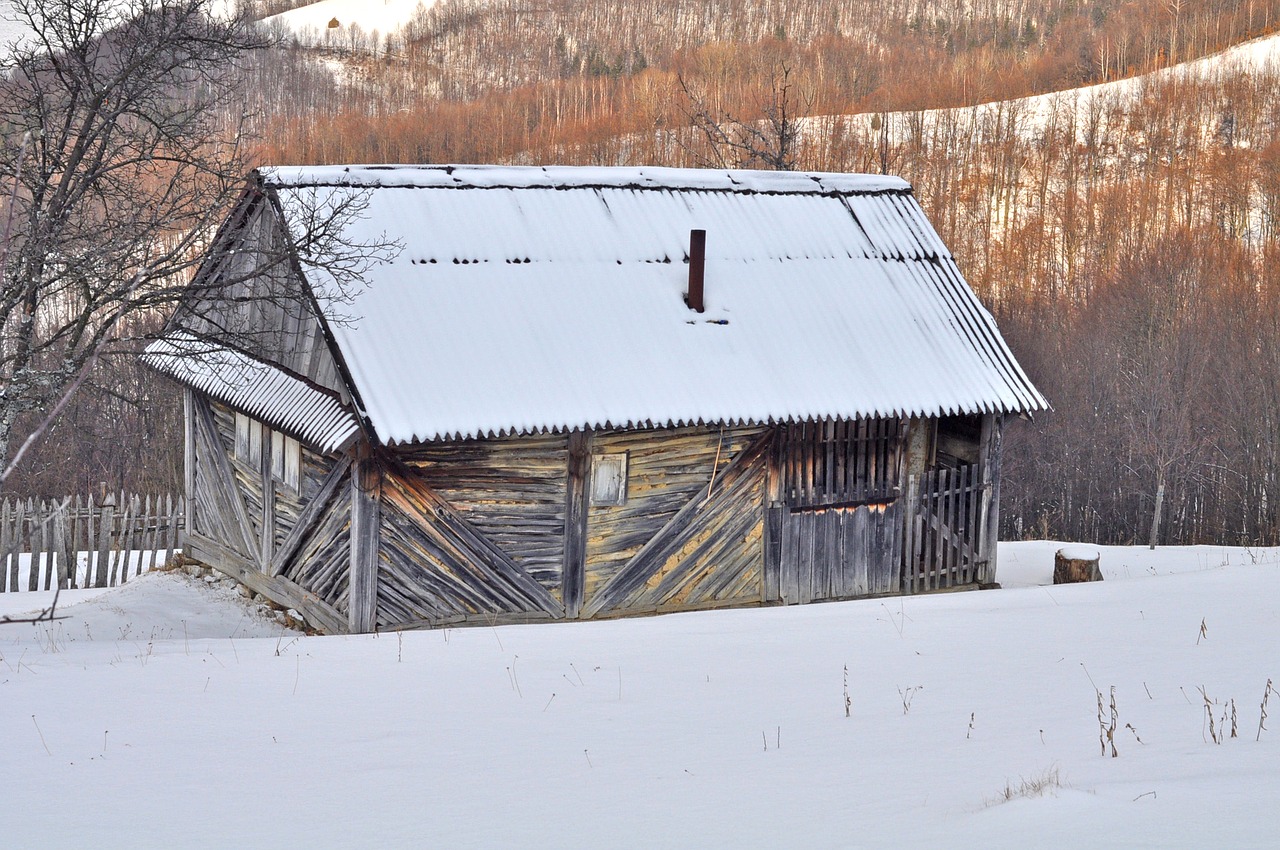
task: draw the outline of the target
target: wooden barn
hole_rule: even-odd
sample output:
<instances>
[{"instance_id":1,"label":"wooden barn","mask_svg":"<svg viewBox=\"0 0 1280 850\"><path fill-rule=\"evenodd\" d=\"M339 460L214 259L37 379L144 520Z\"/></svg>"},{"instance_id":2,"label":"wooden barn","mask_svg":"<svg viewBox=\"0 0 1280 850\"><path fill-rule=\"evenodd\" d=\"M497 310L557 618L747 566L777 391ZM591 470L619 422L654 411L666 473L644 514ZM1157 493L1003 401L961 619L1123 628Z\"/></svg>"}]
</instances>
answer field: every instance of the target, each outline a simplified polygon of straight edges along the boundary
<instances>
[{"instance_id":1,"label":"wooden barn","mask_svg":"<svg viewBox=\"0 0 1280 850\"><path fill-rule=\"evenodd\" d=\"M629 168L434 166L260 168L192 283L190 299L145 358L186 388L187 552L333 633L477 623L599 618L718 607L781 604L981 586L995 581L1001 435L1005 418L1046 408L903 181L880 176ZM333 209L328 224L348 246L373 245L353 289L315 253L310 227Z\"/></svg>"}]
</instances>

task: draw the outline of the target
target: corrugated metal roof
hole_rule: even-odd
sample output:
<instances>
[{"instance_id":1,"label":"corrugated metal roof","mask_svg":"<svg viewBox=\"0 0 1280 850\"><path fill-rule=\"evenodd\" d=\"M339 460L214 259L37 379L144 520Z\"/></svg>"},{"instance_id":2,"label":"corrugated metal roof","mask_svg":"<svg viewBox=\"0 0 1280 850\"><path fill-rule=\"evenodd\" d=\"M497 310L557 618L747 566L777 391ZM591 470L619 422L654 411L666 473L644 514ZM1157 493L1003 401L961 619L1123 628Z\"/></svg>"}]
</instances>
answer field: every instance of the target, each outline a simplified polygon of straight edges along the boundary
<instances>
[{"instance_id":1,"label":"corrugated metal roof","mask_svg":"<svg viewBox=\"0 0 1280 850\"><path fill-rule=\"evenodd\" d=\"M144 362L164 373L324 452L338 451L353 439L359 431L358 423L350 411L333 395L285 372L234 350L218 346L186 334L178 333L149 344L143 355Z\"/></svg>"},{"instance_id":2,"label":"corrugated metal roof","mask_svg":"<svg viewBox=\"0 0 1280 850\"><path fill-rule=\"evenodd\" d=\"M404 248L393 260L373 265L361 290L340 309L353 318L332 328L372 426L383 441L394 442L591 427L609 427L1043 409L1048 405L1024 374L902 180L875 176L659 169L363 166L266 169L262 175L287 210L358 195L365 209L346 229L354 242L397 240ZM707 230L706 314L685 307L689 230ZM323 273L312 271L312 285L325 292Z\"/></svg>"}]
</instances>

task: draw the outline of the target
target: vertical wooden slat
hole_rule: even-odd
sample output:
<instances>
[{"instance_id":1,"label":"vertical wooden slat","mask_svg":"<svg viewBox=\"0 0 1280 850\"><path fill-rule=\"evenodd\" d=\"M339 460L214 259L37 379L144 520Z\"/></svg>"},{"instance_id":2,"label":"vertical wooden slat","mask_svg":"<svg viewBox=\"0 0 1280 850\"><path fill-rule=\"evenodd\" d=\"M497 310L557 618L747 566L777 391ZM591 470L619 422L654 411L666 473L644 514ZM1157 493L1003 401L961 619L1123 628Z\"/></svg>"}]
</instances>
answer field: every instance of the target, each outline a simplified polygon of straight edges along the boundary
<instances>
[{"instance_id":1,"label":"vertical wooden slat","mask_svg":"<svg viewBox=\"0 0 1280 850\"><path fill-rule=\"evenodd\" d=\"M82 549L80 542L84 529L85 521L83 517L84 506L79 495L74 501L69 518L69 537L67 547L71 555L66 568L67 572L68 588L74 589L80 586L80 580L78 573L79 553Z\"/></svg>"},{"instance_id":2,"label":"vertical wooden slat","mask_svg":"<svg viewBox=\"0 0 1280 850\"><path fill-rule=\"evenodd\" d=\"M121 555L118 559L118 584L123 584L127 582L129 572L133 565L135 535L134 531L140 509L135 496L129 496L127 502L126 514L123 521L122 534L119 540L121 547Z\"/></svg>"},{"instance_id":3,"label":"vertical wooden slat","mask_svg":"<svg viewBox=\"0 0 1280 850\"><path fill-rule=\"evenodd\" d=\"M782 562L782 537L786 511L784 495L784 489L787 485L786 472L787 426L776 426L774 433L773 451L769 453L769 465L766 472L764 567L762 586L763 602L781 601L780 573Z\"/></svg>"},{"instance_id":4,"label":"vertical wooden slat","mask_svg":"<svg viewBox=\"0 0 1280 850\"><path fill-rule=\"evenodd\" d=\"M42 502L33 499L29 501L29 533L30 549L29 572L27 586L28 591L35 591L39 589L42 566L43 554L45 547Z\"/></svg>"},{"instance_id":5,"label":"vertical wooden slat","mask_svg":"<svg viewBox=\"0 0 1280 850\"><path fill-rule=\"evenodd\" d=\"M154 569L156 556L156 542L159 526L159 500L157 495L156 505L153 511L151 494L146 494L142 507L143 521L140 537L141 552L139 558L137 569L137 575Z\"/></svg>"},{"instance_id":6,"label":"vertical wooden slat","mask_svg":"<svg viewBox=\"0 0 1280 850\"><path fill-rule=\"evenodd\" d=\"M360 445L353 469L351 480L350 556L348 606L348 629L352 634L370 633L376 625L377 603L377 577L380 542L380 514L382 474L376 460L369 456L367 446Z\"/></svg>"},{"instance_id":7,"label":"vertical wooden slat","mask_svg":"<svg viewBox=\"0 0 1280 850\"><path fill-rule=\"evenodd\" d=\"M197 444L194 399L194 391L187 387L183 393L184 405L184 489L183 496L186 505L193 506L195 502L197 467ZM191 519L187 516L186 529L195 529ZM159 506L157 502L157 513L159 513Z\"/></svg>"},{"instance_id":8,"label":"vertical wooden slat","mask_svg":"<svg viewBox=\"0 0 1280 850\"><path fill-rule=\"evenodd\" d=\"M69 565L72 557L69 553L75 549L70 539L71 523L69 512L70 508L70 498L55 504L55 512L52 520L53 542L56 560L56 576L57 586L64 589L69 587Z\"/></svg>"},{"instance_id":9,"label":"vertical wooden slat","mask_svg":"<svg viewBox=\"0 0 1280 850\"><path fill-rule=\"evenodd\" d=\"M26 516L25 503L20 499L16 499L10 535L9 546L4 550L10 559L10 576L9 589L14 592L20 588L19 582L21 553L23 548Z\"/></svg>"},{"instance_id":10,"label":"vertical wooden slat","mask_svg":"<svg viewBox=\"0 0 1280 850\"><path fill-rule=\"evenodd\" d=\"M178 547L182 539L179 533L179 528L186 528L194 509L194 503L184 498L179 500L170 513L169 520L169 536L167 549L170 554Z\"/></svg>"},{"instance_id":11,"label":"vertical wooden slat","mask_svg":"<svg viewBox=\"0 0 1280 850\"><path fill-rule=\"evenodd\" d=\"M835 429L836 423L834 419L828 418L823 424L822 430L823 438L822 443L823 455L822 459L823 467L823 487L824 501L829 504L835 499L837 492L835 485Z\"/></svg>"},{"instance_id":12,"label":"vertical wooden slat","mask_svg":"<svg viewBox=\"0 0 1280 850\"><path fill-rule=\"evenodd\" d=\"M925 472L923 479L927 485L924 502L926 507L922 512L922 519L925 523L925 540L928 546L925 550L923 567L925 571L925 591L937 590L937 569L938 527L936 521L938 506L938 491L940 480L939 471Z\"/></svg>"},{"instance_id":13,"label":"vertical wooden slat","mask_svg":"<svg viewBox=\"0 0 1280 850\"><path fill-rule=\"evenodd\" d=\"M982 510L980 539L984 562L981 579L983 583L995 582L997 574L997 545L999 525L1000 468L1002 449L1003 416L992 414L984 417L980 454L980 473L984 499Z\"/></svg>"},{"instance_id":14,"label":"vertical wooden slat","mask_svg":"<svg viewBox=\"0 0 1280 850\"><path fill-rule=\"evenodd\" d=\"M261 570L265 573L270 574L275 538L275 517L276 509L274 464L276 451L283 451L283 438L279 441L282 445L277 445L276 432L268 431L264 436L262 449L263 455L260 467L260 486L262 497L262 511L258 555Z\"/></svg>"}]
</instances>

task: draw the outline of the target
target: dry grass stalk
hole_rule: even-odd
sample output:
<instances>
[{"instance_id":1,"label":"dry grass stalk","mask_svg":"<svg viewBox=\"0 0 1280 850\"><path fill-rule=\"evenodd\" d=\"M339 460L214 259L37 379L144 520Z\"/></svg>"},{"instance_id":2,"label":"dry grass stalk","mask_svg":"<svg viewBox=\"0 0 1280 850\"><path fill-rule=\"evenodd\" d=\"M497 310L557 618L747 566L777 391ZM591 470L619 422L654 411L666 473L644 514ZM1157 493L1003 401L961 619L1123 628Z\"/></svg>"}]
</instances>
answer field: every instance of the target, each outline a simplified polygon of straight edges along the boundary
<instances>
[{"instance_id":1,"label":"dry grass stalk","mask_svg":"<svg viewBox=\"0 0 1280 850\"><path fill-rule=\"evenodd\" d=\"M1218 744L1222 744L1222 734L1217 728L1215 724L1214 709L1217 703L1208 697L1204 687L1200 686L1198 689L1202 696L1204 703L1205 716L1207 725L1208 739ZM1202 729L1202 737L1205 735Z\"/></svg>"},{"instance_id":2,"label":"dry grass stalk","mask_svg":"<svg viewBox=\"0 0 1280 850\"><path fill-rule=\"evenodd\" d=\"M1045 771L1042 775L1028 779L1020 777L1017 786L1008 781L997 797L989 801L989 805L1011 801L1020 798L1034 798L1042 796L1047 792L1062 787L1059 770L1056 766Z\"/></svg>"},{"instance_id":3,"label":"dry grass stalk","mask_svg":"<svg viewBox=\"0 0 1280 850\"><path fill-rule=\"evenodd\" d=\"M1258 732L1255 740L1260 741L1261 732L1265 730L1265 721L1268 717L1267 708L1270 694L1274 692L1273 682L1269 677L1264 688L1264 694L1260 706L1260 718Z\"/></svg>"}]
</instances>

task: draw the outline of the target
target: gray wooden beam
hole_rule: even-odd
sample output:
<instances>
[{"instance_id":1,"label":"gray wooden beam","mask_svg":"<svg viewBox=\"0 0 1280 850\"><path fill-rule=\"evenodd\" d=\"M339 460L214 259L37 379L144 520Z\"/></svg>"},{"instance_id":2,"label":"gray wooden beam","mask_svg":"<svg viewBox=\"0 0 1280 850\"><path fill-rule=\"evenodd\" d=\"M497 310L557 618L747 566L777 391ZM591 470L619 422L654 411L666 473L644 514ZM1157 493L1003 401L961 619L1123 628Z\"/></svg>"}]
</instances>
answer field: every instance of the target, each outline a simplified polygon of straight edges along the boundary
<instances>
[{"instance_id":1,"label":"gray wooden beam","mask_svg":"<svg viewBox=\"0 0 1280 850\"><path fill-rule=\"evenodd\" d=\"M196 439L194 414L194 391L188 387L184 387L183 395L184 407L184 495L188 513L185 519L185 528L192 530L195 526L196 466Z\"/></svg>"},{"instance_id":2,"label":"gray wooden beam","mask_svg":"<svg viewBox=\"0 0 1280 850\"><path fill-rule=\"evenodd\" d=\"M985 564L981 566L977 579L980 583L987 584L996 582L997 547L999 528L1000 472L1002 453L1004 414L989 414L983 417L979 463L981 474L982 495L980 525L980 543L979 560L985 558Z\"/></svg>"},{"instance_id":3,"label":"gray wooden beam","mask_svg":"<svg viewBox=\"0 0 1280 850\"><path fill-rule=\"evenodd\" d=\"M374 630L377 620L377 577L380 541L380 512L381 468L371 455L367 443L361 443L356 448L356 456L351 477L351 512L348 628L351 633L366 633Z\"/></svg>"},{"instance_id":4,"label":"gray wooden beam","mask_svg":"<svg viewBox=\"0 0 1280 850\"><path fill-rule=\"evenodd\" d=\"M273 556L276 520L275 478L273 470L275 446L272 431L268 426L257 426L263 428L261 461L260 466L262 501L263 505L259 561L264 572L270 572Z\"/></svg>"},{"instance_id":5,"label":"gray wooden beam","mask_svg":"<svg viewBox=\"0 0 1280 850\"><path fill-rule=\"evenodd\" d=\"M562 596L566 618L577 618L582 608L585 582L586 541L589 506L589 486L592 434L588 431L571 431L568 440L568 475L566 491L564 554L562 573Z\"/></svg>"}]
</instances>

